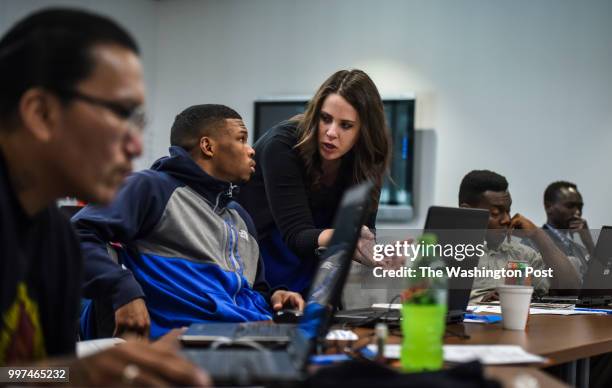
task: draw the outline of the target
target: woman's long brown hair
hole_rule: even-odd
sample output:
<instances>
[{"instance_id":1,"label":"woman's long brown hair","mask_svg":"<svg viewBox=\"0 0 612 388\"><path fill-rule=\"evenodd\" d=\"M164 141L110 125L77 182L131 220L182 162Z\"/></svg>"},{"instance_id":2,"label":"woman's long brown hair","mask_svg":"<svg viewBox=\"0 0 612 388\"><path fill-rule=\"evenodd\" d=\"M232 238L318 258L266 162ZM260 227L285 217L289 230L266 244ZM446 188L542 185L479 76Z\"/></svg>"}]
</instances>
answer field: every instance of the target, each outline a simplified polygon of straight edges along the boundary
<instances>
[{"instance_id":1,"label":"woman's long brown hair","mask_svg":"<svg viewBox=\"0 0 612 388\"><path fill-rule=\"evenodd\" d=\"M387 171L391 153L389 132L386 123L382 100L374 83L364 71L356 70L342 70L335 73L324 82L310 101L304 114L296 118L298 122L297 128L298 142L295 147L298 151L305 166L309 187L316 190L319 186L322 174L321 161L319 150L318 128L320 117L321 108L325 99L331 94L340 94L358 113L361 124L359 138L349 153L343 157L342 167L347 168L344 161L352 156L352 167L350 165L351 183L356 184L370 179L375 185L372 195L373 203L377 206L384 176ZM338 176L349 172L341 171Z\"/></svg>"}]
</instances>

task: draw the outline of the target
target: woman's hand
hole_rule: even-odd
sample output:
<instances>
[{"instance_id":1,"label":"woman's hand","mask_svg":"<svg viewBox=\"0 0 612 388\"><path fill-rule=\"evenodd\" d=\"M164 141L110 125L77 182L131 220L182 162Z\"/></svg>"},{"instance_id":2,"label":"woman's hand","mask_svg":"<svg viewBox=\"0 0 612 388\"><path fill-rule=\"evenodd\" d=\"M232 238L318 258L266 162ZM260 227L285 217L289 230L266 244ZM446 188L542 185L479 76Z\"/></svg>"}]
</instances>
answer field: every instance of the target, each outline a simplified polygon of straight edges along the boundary
<instances>
[{"instance_id":1,"label":"woman's hand","mask_svg":"<svg viewBox=\"0 0 612 388\"><path fill-rule=\"evenodd\" d=\"M395 270L406 265L406 256L400 254L400 252L394 252L393 256L385 257L380 261L379 260L379 265L386 269ZM404 246L405 244L410 245L414 244L414 239L411 237L407 237L405 240L394 243L396 245Z\"/></svg>"},{"instance_id":2,"label":"woman's hand","mask_svg":"<svg viewBox=\"0 0 612 388\"><path fill-rule=\"evenodd\" d=\"M368 227L364 225L361 229L360 236L358 240L356 249L354 255L353 260L354 260L364 265L370 267L379 266L382 264L373 259L374 250L374 246L376 243L375 235L372 233Z\"/></svg>"}]
</instances>

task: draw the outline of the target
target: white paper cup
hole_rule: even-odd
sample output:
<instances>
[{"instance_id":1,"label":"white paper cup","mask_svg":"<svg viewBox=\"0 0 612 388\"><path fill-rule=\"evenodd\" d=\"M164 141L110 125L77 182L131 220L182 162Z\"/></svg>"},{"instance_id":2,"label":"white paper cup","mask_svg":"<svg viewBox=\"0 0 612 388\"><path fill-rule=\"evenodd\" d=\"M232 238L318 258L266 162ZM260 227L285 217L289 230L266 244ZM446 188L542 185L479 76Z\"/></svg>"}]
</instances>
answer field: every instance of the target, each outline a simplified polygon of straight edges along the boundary
<instances>
[{"instance_id":1,"label":"white paper cup","mask_svg":"<svg viewBox=\"0 0 612 388\"><path fill-rule=\"evenodd\" d=\"M502 323L504 329L513 330L525 330L533 290L533 286L513 285L504 285L496 287L499 294L502 315Z\"/></svg>"}]
</instances>

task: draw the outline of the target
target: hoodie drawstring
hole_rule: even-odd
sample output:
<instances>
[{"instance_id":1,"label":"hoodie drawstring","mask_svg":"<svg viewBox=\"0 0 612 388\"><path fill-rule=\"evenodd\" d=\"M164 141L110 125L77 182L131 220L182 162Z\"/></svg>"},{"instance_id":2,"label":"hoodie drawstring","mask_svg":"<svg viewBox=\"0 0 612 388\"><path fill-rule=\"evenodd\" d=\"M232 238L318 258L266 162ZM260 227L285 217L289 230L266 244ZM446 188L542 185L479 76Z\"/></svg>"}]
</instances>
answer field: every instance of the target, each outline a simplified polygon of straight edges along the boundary
<instances>
[{"instance_id":1,"label":"hoodie drawstring","mask_svg":"<svg viewBox=\"0 0 612 388\"><path fill-rule=\"evenodd\" d=\"M226 194L228 198L232 198L234 189L239 186L237 186L230 182L230 185L227 191L228 192L220 192L217 194L215 204L213 208L213 212L216 212L217 209L220 201L221 196L224 194Z\"/></svg>"}]
</instances>

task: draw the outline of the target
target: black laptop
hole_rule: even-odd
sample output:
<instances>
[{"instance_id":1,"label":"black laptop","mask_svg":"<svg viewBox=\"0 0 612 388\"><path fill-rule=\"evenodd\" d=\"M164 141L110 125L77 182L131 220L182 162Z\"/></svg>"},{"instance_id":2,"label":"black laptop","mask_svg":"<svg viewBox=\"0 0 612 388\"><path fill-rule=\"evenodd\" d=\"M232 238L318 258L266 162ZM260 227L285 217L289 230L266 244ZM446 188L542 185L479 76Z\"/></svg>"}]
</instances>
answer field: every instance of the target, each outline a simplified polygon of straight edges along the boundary
<instances>
[{"instance_id":1,"label":"black laptop","mask_svg":"<svg viewBox=\"0 0 612 388\"><path fill-rule=\"evenodd\" d=\"M489 210L432 206L428 211L424 232L436 234L439 244L470 244L475 245L484 243L489 215ZM369 307L367 308L340 311L334 315L336 322L362 326L369 326L379 321L390 323L399 323L401 316L399 309ZM473 282L473 277L451 277L448 282L447 323L453 323L462 321L468 303ZM468 270L477 266L479 257L473 256L462 260L456 260L452 258L446 260L446 265Z\"/></svg>"},{"instance_id":2,"label":"black laptop","mask_svg":"<svg viewBox=\"0 0 612 388\"><path fill-rule=\"evenodd\" d=\"M339 301L342 290L347 278L361 228L366 216L372 185L368 182L351 189L345 193L334 223L335 231L328 247L324 254L310 290L303 316L289 335L290 340L284 350L274 350L261 346L256 337L231 337L236 335L228 332L226 336L234 339L231 343L232 347L226 347L230 342L220 340L217 348L197 349L189 347L183 349L183 353L194 363L206 369L216 384L244 385L270 382L297 381L303 378L308 359L313 351L317 339L325 335L330 325L333 312ZM192 326L184 335L207 335L206 326L198 325L195 333ZM264 326L282 328L288 325L258 323ZM236 325L227 324L232 330L236 330Z\"/></svg>"},{"instance_id":3,"label":"black laptop","mask_svg":"<svg viewBox=\"0 0 612 388\"><path fill-rule=\"evenodd\" d=\"M588 268L583 280L582 287L575 295L565 296L546 296L539 298L539 301L550 303L575 304L578 306L603 306L612 303L612 226L603 226L600 232L593 257L588 261Z\"/></svg>"}]
</instances>

